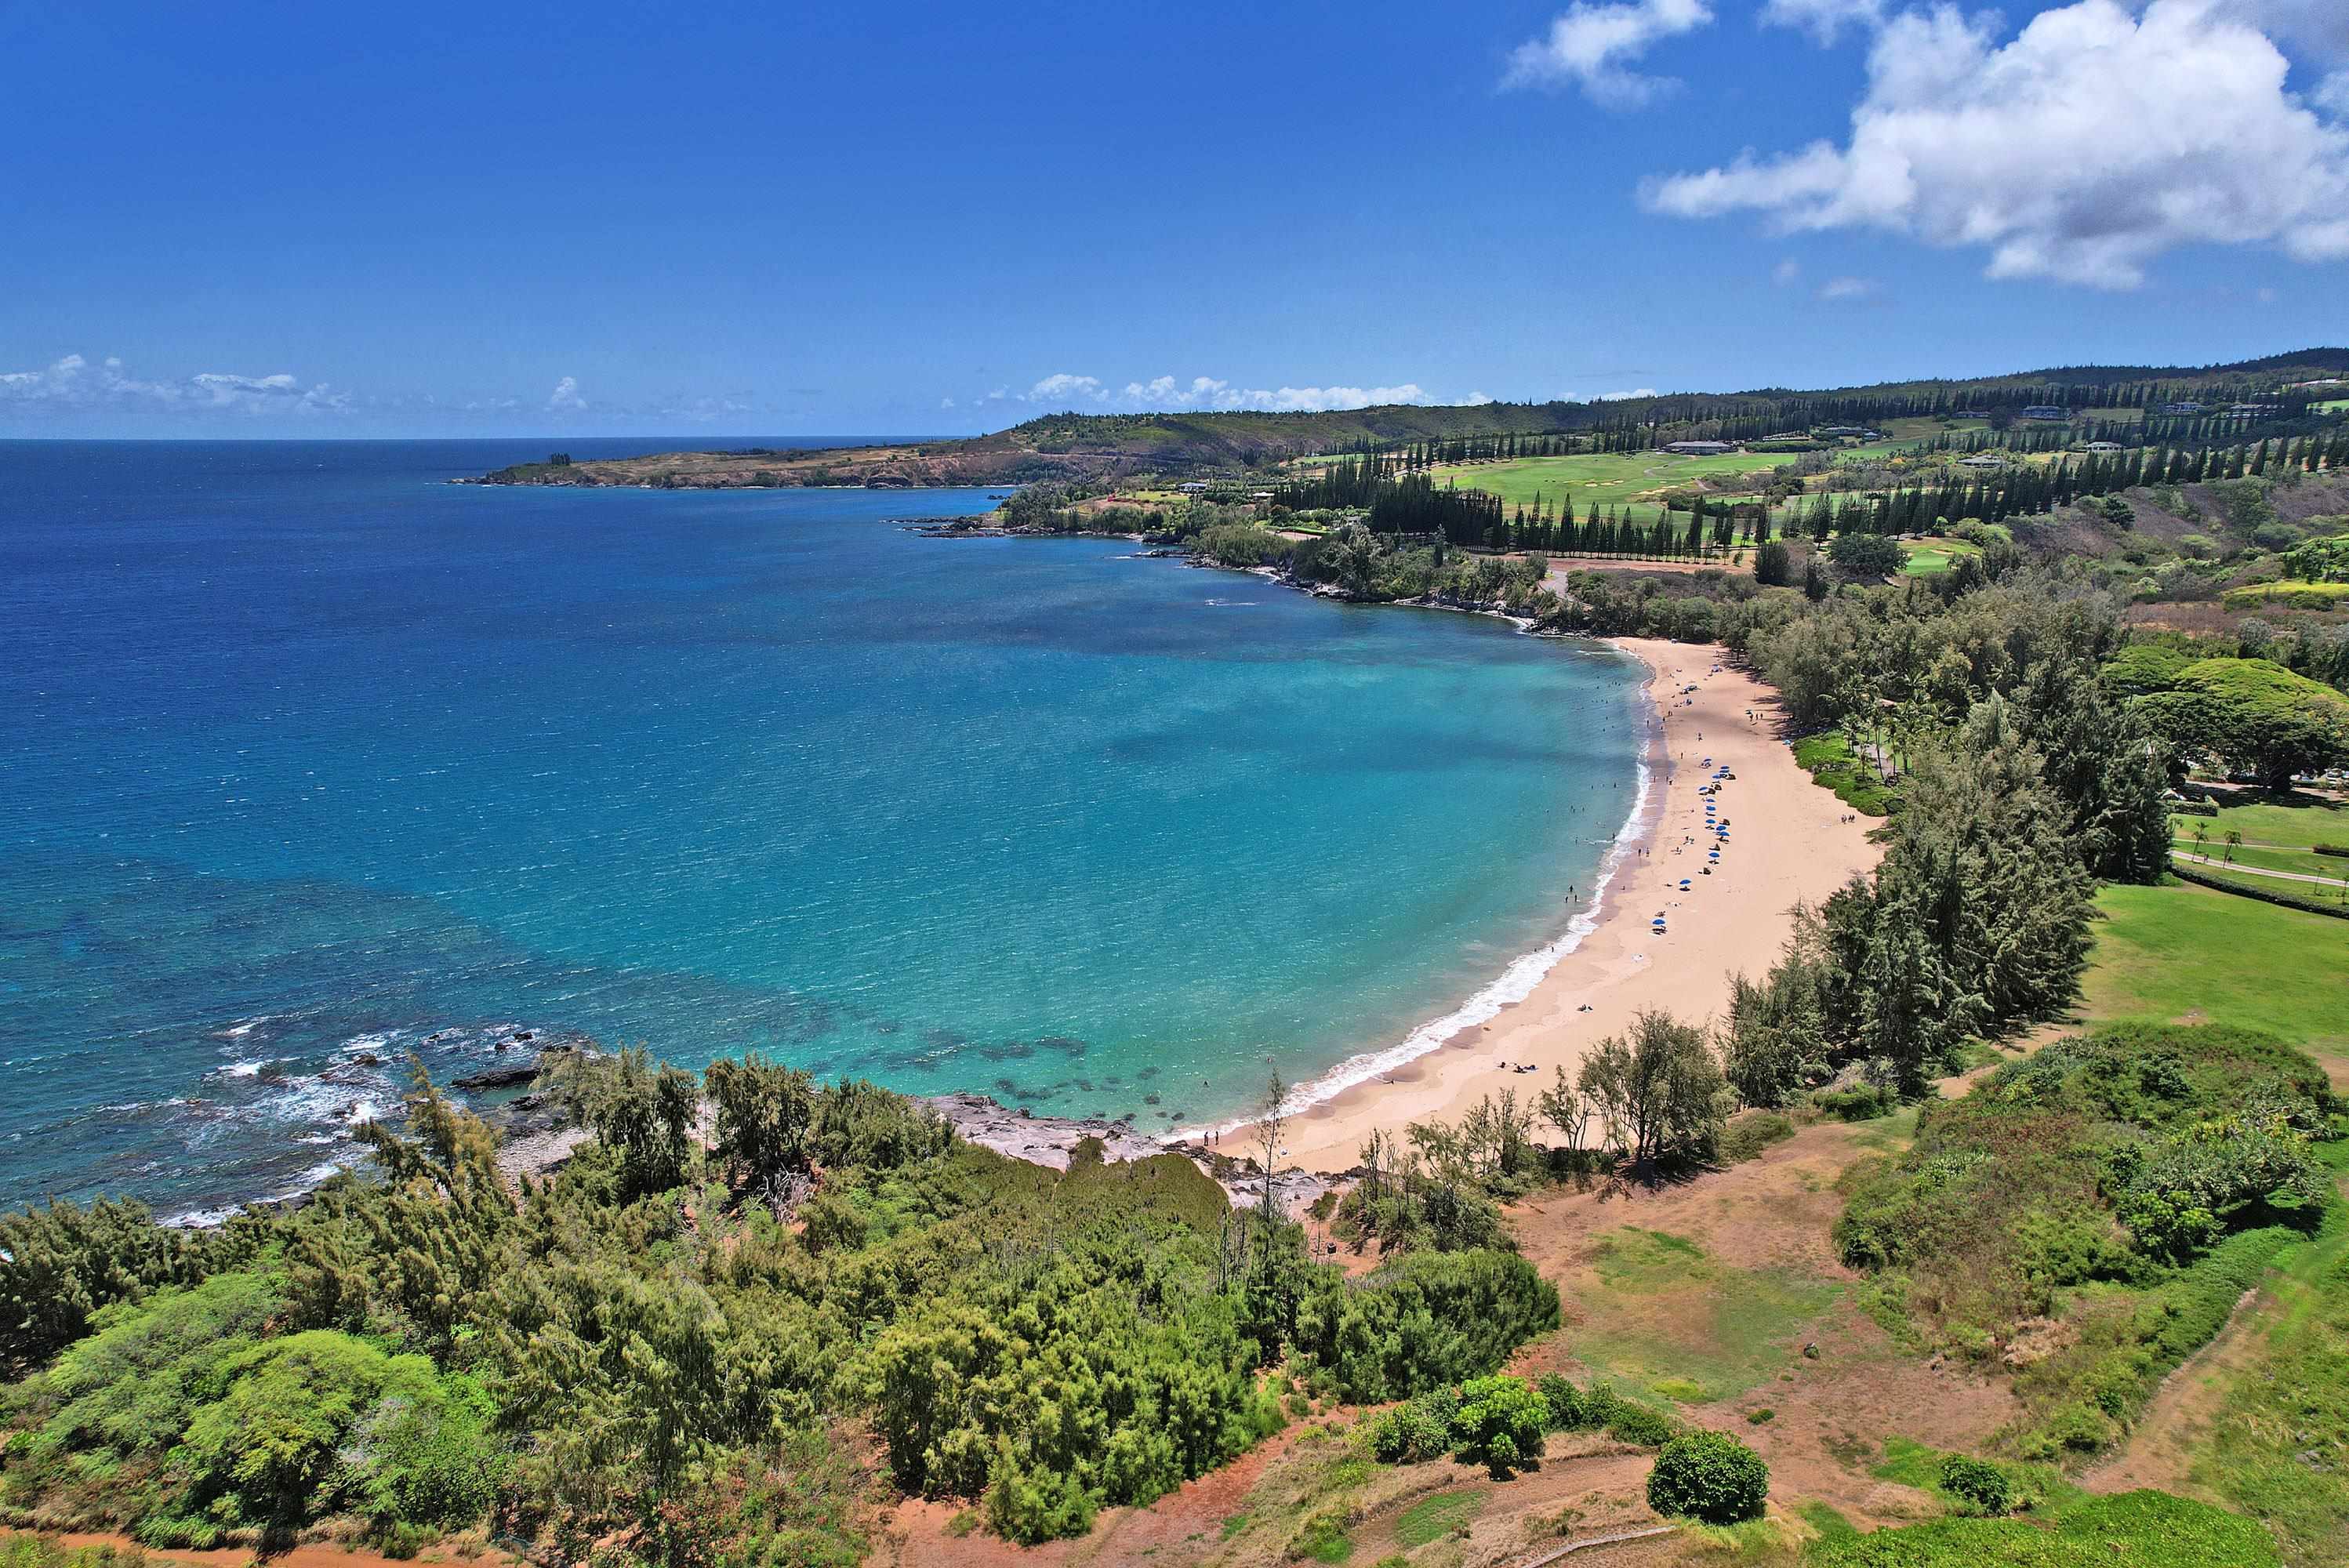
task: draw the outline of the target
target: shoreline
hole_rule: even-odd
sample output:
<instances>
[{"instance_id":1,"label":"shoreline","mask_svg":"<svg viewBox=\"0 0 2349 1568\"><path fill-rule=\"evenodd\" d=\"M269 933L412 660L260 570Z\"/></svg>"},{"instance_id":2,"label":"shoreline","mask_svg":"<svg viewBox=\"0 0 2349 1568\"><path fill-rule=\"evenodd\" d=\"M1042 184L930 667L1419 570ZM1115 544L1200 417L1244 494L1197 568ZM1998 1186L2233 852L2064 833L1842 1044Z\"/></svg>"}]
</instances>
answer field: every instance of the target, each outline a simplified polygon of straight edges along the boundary
<instances>
[{"instance_id":1,"label":"shoreline","mask_svg":"<svg viewBox=\"0 0 2349 1568\"><path fill-rule=\"evenodd\" d=\"M1702 1025L1725 1008L1733 974L1761 975L1779 957L1795 903L1816 903L1877 861L1881 851L1866 838L1876 820L1843 820L1848 810L1794 762L1791 748L1777 738L1777 694L1751 675L1726 665L1719 645L1612 637L1604 641L1648 666L1643 694L1653 706L1644 796L1627 820L1594 901L1570 920L1568 936L1516 962L1556 952L1523 994L1477 1016L1475 998L1413 1030L1402 1043L1351 1057L1315 1082L1350 1073L1350 1081L1293 1099L1284 1135L1283 1166L1324 1172L1350 1170L1372 1130L1399 1135L1409 1121L1457 1119L1484 1096L1513 1088L1524 1101L1553 1083L1560 1067L1571 1076L1590 1047L1649 1007ZM1704 805L1717 798L1719 818L1734 828L1716 863L1707 866ZM1633 918L1640 906L1669 916L1661 934ZM1714 798L1698 793L1723 766L1733 774ZM1223 1139L1253 1124L1245 1118L1215 1129ZM1459 1019L1440 1039L1427 1031Z\"/></svg>"},{"instance_id":2,"label":"shoreline","mask_svg":"<svg viewBox=\"0 0 2349 1568\"><path fill-rule=\"evenodd\" d=\"M1397 1043L1356 1052L1311 1078L1290 1086L1282 1106L1284 1117L1299 1119L1364 1087L1378 1087L1396 1081L1396 1076L1529 999L1558 966L1571 958L1589 937L1603 930L1614 908L1619 876L1653 829L1662 808L1663 792L1655 786L1661 773L1669 784L1670 766L1661 752L1662 733L1651 712L1646 713L1649 732L1640 758L1632 803L1599 863L1592 893L1570 911L1563 933L1511 960L1500 974L1448 1011L1414 1026ZM1253 1116L1241 1114L1160 1134L1168 1148L1198 1145L1211 1132L1218 1140L1256 1125ZM1649 665L1650 679L1641 683L1641 699L1658 676ZM1466 611L1516 621L1501 611ZM1454 610L1450 605L1428 604L1413 607ZM1614 646L1613 639L1590 639Z\"/></svg>"}]
</instances>

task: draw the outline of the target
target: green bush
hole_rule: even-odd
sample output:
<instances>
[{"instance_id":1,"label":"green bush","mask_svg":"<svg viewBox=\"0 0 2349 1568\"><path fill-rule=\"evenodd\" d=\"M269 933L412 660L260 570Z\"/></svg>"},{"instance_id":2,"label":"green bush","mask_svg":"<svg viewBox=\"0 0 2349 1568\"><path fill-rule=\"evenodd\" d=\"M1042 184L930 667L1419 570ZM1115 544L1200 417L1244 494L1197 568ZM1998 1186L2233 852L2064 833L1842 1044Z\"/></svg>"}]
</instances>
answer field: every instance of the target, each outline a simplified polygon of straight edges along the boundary
<instances>
[{"instance_id":1,"label":"green bush","mask_svg":"<svg viewBox=\"0 0 2349 1568\"><path fill-rule=\"evenodd\" d=\"M1544 1398L1518 1377L1501 1375L1471 1379L1462 1388L1460 1405L1450 1420L1454 1456L1465 1461L1485 1463L1497 1477L1538 1461L1551 1416Z\"/></svg>"},{"instance_id":2,"label":"green bush","mask_svg":"<svg viewBox=\"0 0 2349 1568\"><path fill-rule=\"evenodd\" d=\"M2012 1511L2013 1487L2006 1474L1995 1465L1959 1453L1944 1457L1938 1480L1942 1490L1988 1515L2002 1515Z\"/></svg>"},{"instance_id":3,"label":"green bush","mask_svg":"<svg viewBox=\"0 0 2349 1568\"><path fill-rule=\"evenodd\" d=\"M1890 1115L1899 1108L1899 1097L1895 1089L1862 1084L1839 1090L1824 1090L1813 1095L1814 1104L1825 1114L1847 1122L1869 1120Z\"/></svg>"},{"instance_id":4,"label":"green bush","mask_svg":"<svg viewBox=\"0 0 2349 1568\"><path fill-rule=\"evenodd\" d=\"M1607 1433L1620 1441L1640 1447L1657 1447L1671 1441L1679 1430L1678 1424L1670 1417L1649 1407L1610 1395L1604 1425Z\"/></svg>"},{"instance_id":5,"label":"green bush","mask_svg":"<svg viewBox=\"0 0 2349 1568\"><path fill-rule=\"evenodd\" d=\"M1425 1462L1451 1451L1450 1407L1455 1403L1446 1391L1443 1408L1438 1408L1427 1395L1386 1410L1371 1421L1369 1430L1369 1444L1373 1456L1383 1463L1397 1464Z\"/></svg>"},{"instance_id":6,"label":"green bush","mask_svg":"<svg viewBox=\"0 0 2349 1568\"><path fill-rule=\"evenodd\" d=\"M1549 1430L1570 1431L1588 1429L1602 1423L1587 1418L1587 1396L1568 1379L1557 1372L1540 1375L1536 1387L1544 1400L1548 1416Z\"/></svg>"},{"instance_id":7,"label":"green bush","mask_svg":"<svg viewBox=\"0 0 2349 1568\"><path fill-rule=\"evenodd\" d=\"M1761 1517L1767 1498L1768 1470L1762 1459L1744 1444L1726 1434L1701 1429L1672 1438L1662 1446L1647 1482L1647 1496L1651 1509L1669 1517L1687 1517L1719 1525Z\"/></svg>"},{"instance_id":8,"label":"green bush","mask_svg":"<svg viewBox=\"0 0 2349 1568\"><path fill-rule=\"evenodd\" d=\"M1719 1156L1723 1164L1735 1164L1755 1158L1774 1143L1791 1138L1795 1130L1790 1119L1779 1112L1747 1110L1727 1120L1719 1142Z\"/></svg>"},{"instance_id":9,"label":"green bush","mask_svg":"<svg viewBox=\"0 0 2349 1568\"><path fill-rule=\"evenodd\" d=\"M1371 1277L1371 1288L1346 1290L1305 1303L1300 1309L1298 1340L1334 1374L1340 1396L1352 1402L1376 1402L1490 1373L1532 1335L1557 1326L1560 1320L1557 1291L1525 1259L1513 1253L1482 1251L1412 1253Z\"/></svg>"}]
</instances>

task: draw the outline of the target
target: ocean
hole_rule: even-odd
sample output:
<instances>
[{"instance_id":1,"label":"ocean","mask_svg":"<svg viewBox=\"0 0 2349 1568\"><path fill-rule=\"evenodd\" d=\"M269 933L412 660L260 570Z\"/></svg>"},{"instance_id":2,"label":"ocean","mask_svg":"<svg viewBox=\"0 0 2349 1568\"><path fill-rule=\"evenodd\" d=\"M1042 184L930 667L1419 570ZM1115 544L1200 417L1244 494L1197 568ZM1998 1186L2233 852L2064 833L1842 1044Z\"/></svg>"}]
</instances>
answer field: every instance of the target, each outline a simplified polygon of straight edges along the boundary
<instances>
[{"instance_id":1,"label":"ocean","mask_svg":"<svg viewBox=\"0 0 2349 1568\"><path fill-rule=\"evenodd\" d=\"M356 1157L355 1123L395 1109L411 1053L445 1080L577 1034L693 1065L745 1050L917 1093L975 1088L1041 1113L1127 1116L1152 1133L1233 1116L1259 1099L1270 1075L1329 1093L1517 996L1578 929L1642 784L1642 671L1611 649L1526 636L1494 617L1338 604L1100 540L926 540L901 521L985 511L988 492L567 490L451 486L447 480L544 454L547 442L0 443L0 1204L111 1192L188 1214L300 1189ZM687 443L566 441L583 458Z\"/></svg>"}]
</instances>

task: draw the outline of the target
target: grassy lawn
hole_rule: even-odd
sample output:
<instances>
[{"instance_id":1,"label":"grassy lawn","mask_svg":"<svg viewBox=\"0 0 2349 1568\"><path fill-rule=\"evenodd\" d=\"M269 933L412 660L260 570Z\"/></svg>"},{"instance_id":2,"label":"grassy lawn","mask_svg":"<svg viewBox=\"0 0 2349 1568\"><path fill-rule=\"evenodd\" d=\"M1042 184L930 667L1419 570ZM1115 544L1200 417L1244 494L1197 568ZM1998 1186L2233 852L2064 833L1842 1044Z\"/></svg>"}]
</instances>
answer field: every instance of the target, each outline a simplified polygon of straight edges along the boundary
<instances>
[{"instance_id":1,"label":"grassy lawn","mask_svg":"<svg viewBox=\"0 0 2349 1568\"><path fill-rule=\"evenodd\" d=\"M2094 1021L2129 1019L2205 1022L2266 1030L2339 1063L2349 1052L2349 928L2337 921L2181 883L2155 887L2113 885L2102 891L2090 970L2085 979L2084 1011Z\"/></svg>"},{"instance_id":2,"label":"grassy lawn","mask_svg":"<svg viewBox=\"0 0 2349 1568\"><path fill-rule=\"evenodd\" d=\"M1897 790L1882 784L1879 774L1855 756L1848 744L1840 734L1826 733L1801 738L1793 745L1797 764L1811 773L1816 782L1834 792L1841 801L1868 816L1887 817L1897 803Z\"/></svg>"},{"instance_id":3,"label":"grassy lawn","mask_svg":"<svg viewBox=\"0 0 2349 1568\"><path fill-rule=\"evenodd\" d=\"M1930 537L1902 543L1907 558L1902 568L1903 574L1913 576L1935 575L1949 571L1960 557L1981 554L1979 546L1961 541L1939 537Z\"/></svg>"},{"instance_id":4,"label":"grassy lawn","mask_svg":"<svg viewBox=\"0 0 2349 1568\"><path fill-rule=\"evenodd\" d=\"M1537 496L1552 506L1570 491L1578 517L1594 502L1621 511L1627 501L1706 477L1765 472L1789 458L1783 455L1738 453L1721 457L1678 457L1657 451L1632 453L1602 453L1442 466L1432 470L1436 485L1453 483L1498 495L1506 506L1531 505ZM1660 510L1651 503L1632 507L1632 517L1651 522Z\"/></svg>"},{"instance_id":5,"label":"grassy lawn","mask_svg":"<svg viewBox=\"0 0 2349 1568\"><path fill-rule=\"evenodd\" d=\"M1409 1551L1433 1542L1471 1522L1487 1502L1487 1495L1479 1491L1461 1491L1438 1493L1411 1506L1397 1519L1395 1532L1398 1543Z\"/></svg>"},{"instance_id":6,"label":"grassy lawn","mask_svg":"<svg viewBox=\"0 0 2349 1568\"><path fill-rule=\"evenodd\" d=\"M2239 830L2247 843L2303 849L2319 842L2349 843L2349 810L2320 804L2293 806L2259 803L2222 807L2215 818L2175 814L2171 819L2173 836L2182 846L2192 847L2196 827L2205 828L2210 844L2222 847L2226 831Z\"/></svg>"},{"instance_id":7,"label":"grassy lawn","mask_svg":"<svg viewBox=\"0 0 2349 1568\"><path fill-rule=\"evenodd\" d=\"M2210 859L2241 867L2315 875L2335 882L2349 878L2349 858L2317 855L2312 851L2247 846L2230 847L2218 838L2199 843L2189 832L2175 840L2175 848L2183 852L2208 855ZM2318 889L2300 888L2300 896L2314 896ZM2202 869L2220 870L2223 866Z\"/></svg>"},{"instance_id":8,"label":"grassy lawn","mask_svg":"<svg viewBox=\"0 0 2349 1568\"><path fill-rule=\"evenodd\" d=\"M1570 1295L1588 1318L1573 1343L1576 1355L1595 1373L1625 1386L1694 1405L1734 1397L1770 1379L1787 1365L1798 1330L1830 1306L1844 1286L1787 1270L1745 1270L1721 1264L1694 1241L1668 1233L1624 1227L1601 1236L1593 1264L1570 1284Z\"/></svg>"}]
</instances>

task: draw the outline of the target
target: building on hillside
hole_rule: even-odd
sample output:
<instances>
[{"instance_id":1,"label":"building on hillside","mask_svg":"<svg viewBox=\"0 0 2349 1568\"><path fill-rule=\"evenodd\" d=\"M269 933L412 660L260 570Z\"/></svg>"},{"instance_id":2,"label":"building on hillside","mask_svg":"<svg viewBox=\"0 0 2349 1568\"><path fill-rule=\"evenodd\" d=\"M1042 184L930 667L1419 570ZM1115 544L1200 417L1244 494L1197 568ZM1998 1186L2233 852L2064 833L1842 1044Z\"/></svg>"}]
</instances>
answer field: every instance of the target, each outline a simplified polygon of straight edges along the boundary
<instances>
[{"instance_id":1,"label":"building on hillside","mask_svg":"<svg viewBox=\"0 0 2349 1568\"><path fill-rule=\"evenodd\" d=\"M2121 452L2124 449L2121 443L2106 440L2097 440L2085 443L2083 449L2085 452L2102 454Z\"/></svg>"},{"instance_id":2,"label":"building on hillside","mask_svg":"<svg viewBox=\"0 0 2349 1568\"><path fill-rule=\"evenodd\" d=\"M2233 415L2251 417L2264 417L2279 412L2274 407L2255 403L2237 403L2230 406L2228 412Z\"/></svg>"},{"instance_id":3,"label":"building on hillside","mask_svg":"<svg viewBox=\"0 0 2349 1568\"><path fill-rule=\"evenodd\" d=\"M1874 433L1863 427L1840 425L1816 428L1811 434L1824 438L1867 437Z\"/></svg>"},{"instance_id":4,"label":"building on hillside","mask_svg":"<svg viewBox=\"0 0 2349 1568\"><path fill-rule=\"evenodd\" d=\"M1686 440L1668 443L1663 449L1668 452L1679 455L1702 456L1719 456L1737 451L1735 443L1716 440Z\"/></svg>"},{"instance_id":5,"label":"building on hillside","mask_svg":"<svg viewBox=\"0 0 2349 1568\"><path fill-rule=\"evenodd\" d=\"M1188 495L1204 494L1210 487L1206 481L1186 481L1180 485L1179 489L1182 493Z\"/></svg>"},{"instance_id":6,"label":"building on hillside","mask_svg":"<svg viewBox=\"0 0 2349 1568\"><path fill-rule=\"evenodd\" d=\"M2069 410L2064 407L2043 405L2027 406L2021 410L2020 418L2030 420L2055 422L2068 421L2071 416Z\"/></svg>"},{"instance_id":7,"label":"building on hillside","mask_svg":"<svg viewBox=\"0 0 2349 1568\"><path fill-rule=\"evenodd\" d=\"M1988 419L1991 416L1989 410L1979 408L1970 408L1953 412L1949 418L1959 419Z\"/></svg>"},{"instance_id":8,"label":"building on hillside","mask_svg":"<svg viewBox=\"0 0 2349 1568\"><path fill-rule=\"evenodd\" d=\"M1959 460L1959 465L1973 469L1995 469L2006 466L2006 459L1995 454L1985 452L1971 455Z\"/></svg>"},{"instance_id":9,"label":"building on hillside","mask_svg":"<svg viewBox=\"0 0 2349 1568\"><path fill-rule=\"evenodd\" d=\"M2205 406L2199 401L2182 400L2163 405L2158 411L2164 415L2183 416L2199 415L2205 411Z\"/></svg>"}]
</instances>

